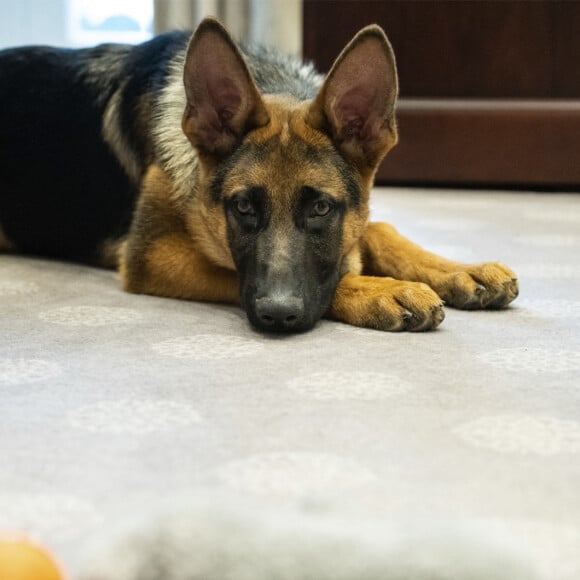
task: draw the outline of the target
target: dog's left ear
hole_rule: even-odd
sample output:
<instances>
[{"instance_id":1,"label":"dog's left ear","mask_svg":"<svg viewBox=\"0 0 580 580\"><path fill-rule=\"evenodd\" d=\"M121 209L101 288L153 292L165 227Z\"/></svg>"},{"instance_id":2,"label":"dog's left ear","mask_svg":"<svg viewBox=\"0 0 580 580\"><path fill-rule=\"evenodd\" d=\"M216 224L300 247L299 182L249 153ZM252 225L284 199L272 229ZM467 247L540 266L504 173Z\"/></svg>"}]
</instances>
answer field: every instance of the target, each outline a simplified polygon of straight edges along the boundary
<instances>
[{"instance_id":1,"label":"dog's left ear","mask_svg":"<svg viewBox=\"0 0 580 580\"><path fill-rule=\"evenodd\" d=\"M183 131L194 146L204 153L220 157L230 154L240 142L246 133L253 129L267 124L269 117L255 82L240 51L223 25L213 18L206 18L201 23L192 37L186 55L184 70L184 81L187 103L182 122Z\"/></svg>"},{"instance_id":2,"label":"dog's left ear","mask_svg":"<svg viewBox=\"0 0 580 580\"><path fill-rule=\"evenodd\" d=\"M397 135L394 111L398 90L397 74L394 53L384 31L378 25L371 25L361 30L344 49L333 65L307 115L307 124L328 134L346 158L363 171L374 170L391 147L396 144Z\"/></svg>"}]
</instances>

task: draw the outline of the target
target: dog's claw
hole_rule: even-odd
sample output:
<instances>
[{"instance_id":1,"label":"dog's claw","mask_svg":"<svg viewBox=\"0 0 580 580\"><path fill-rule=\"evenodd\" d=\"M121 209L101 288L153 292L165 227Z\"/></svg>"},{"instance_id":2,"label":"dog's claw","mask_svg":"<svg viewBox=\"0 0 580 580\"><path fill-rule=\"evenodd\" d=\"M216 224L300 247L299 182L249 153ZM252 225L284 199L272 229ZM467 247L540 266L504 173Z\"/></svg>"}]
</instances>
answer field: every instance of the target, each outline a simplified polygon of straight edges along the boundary
<instances>
[{"instance_id":1,"label":"dog's claw","mask_svg":"<svg viewBox=\"0 0 580 580\"><path fill-rule=\"evenodd\" d=\"M403 314L403 318L409 323L406 329L415 332L420 332L437 328L445 318L445 313L442 302L430 307L430 309L419 318L417 315L405 316L406 312ZM409 322L410 318L414 319Z\"/></svg>"},{"instance_id":2,"label":"dog's claw","mask_svg":"<svg viewBox=\"0 0 580 580\"><path fill-rule=\"evenodd\" d=\"M445 315L444 304L442 301L437 307L432 308L433 316L432 315L433 325L433 329L440 325L443 320L445 319Z\"/></svg>"}]
</instances>

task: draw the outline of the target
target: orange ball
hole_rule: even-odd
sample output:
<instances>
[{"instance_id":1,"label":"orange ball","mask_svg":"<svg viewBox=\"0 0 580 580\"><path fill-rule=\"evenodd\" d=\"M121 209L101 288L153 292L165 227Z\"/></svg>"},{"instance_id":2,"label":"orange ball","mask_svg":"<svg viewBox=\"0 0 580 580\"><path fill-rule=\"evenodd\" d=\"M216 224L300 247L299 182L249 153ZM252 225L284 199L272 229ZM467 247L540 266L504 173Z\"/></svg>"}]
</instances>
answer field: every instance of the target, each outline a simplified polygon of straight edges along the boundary
<instances>
[{"instance_id":1,"label":"orange ball","mask_svg":"<svg viewBox=\"0 0 580 580\"><path fill-rule=\"evenodd\" d=\"M0 536L0 580L64 580L58 568L51 555L43 548L22 537Z\"/></svg>"}]
</instances>

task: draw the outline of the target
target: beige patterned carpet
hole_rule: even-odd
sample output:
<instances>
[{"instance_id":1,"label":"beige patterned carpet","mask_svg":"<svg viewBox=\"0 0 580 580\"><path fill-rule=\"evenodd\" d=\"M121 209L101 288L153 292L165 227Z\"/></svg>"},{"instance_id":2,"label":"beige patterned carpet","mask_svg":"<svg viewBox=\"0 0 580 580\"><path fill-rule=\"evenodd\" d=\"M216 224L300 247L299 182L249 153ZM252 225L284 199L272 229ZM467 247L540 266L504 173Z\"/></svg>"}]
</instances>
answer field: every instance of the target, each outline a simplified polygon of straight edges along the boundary
<instances>
[{"instance_id":1,"label":"beige patterned carpet","mask_svg":"<svg viewBox=\"0 0 580 580\"><path fill-rule=\"evenodd\" d=\"M214 490L250 498L265 497L288 508L307 501L330 501L358 517L390 522L410 518L425 522L465 522L517 542L533 569L547 580L580 579L580 199L579 195L380 189L374 194L373 219L393 222L401 232L432 250L461 261L502 260L521 276L521 296L507 311L470 313L450 310L439 331L422 334L384 334L324 321L306 335L270 338L253 332L239 309L123 294L114 273L74 265L2 255L0 264L0 529L24 530L51 547L67 565L107 515L132 502L154 506L165 497ZM487 580L508 578L500 572Z\"/></svg>"}]
</instances>

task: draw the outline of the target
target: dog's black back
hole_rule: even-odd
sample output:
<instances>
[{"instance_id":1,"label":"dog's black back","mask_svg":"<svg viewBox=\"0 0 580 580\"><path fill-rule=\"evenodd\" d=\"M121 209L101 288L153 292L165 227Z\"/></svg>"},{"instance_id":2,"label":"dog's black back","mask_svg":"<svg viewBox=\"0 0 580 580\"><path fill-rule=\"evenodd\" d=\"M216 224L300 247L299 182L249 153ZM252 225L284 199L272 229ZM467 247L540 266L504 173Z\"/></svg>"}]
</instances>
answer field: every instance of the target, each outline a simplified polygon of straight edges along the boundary
<instances>
[{"instance_id":1,"label":"dog's black back","mask_svg":"<svg viewBox=\"0 0 580 580\"><path fill-rule=\"evenodd\" d=\"M0 52L0 218L4 233L16 244L20 251L90 261L97 242L121 224L112 224L112 215L126 218L135 189L101 137L103 112L108 98L102 92L105 87L92 84L86 76L86 64L91 52L34 47ZM115 80L107 92L114 91Z\"/></svg>"},{"instance_id":2,"label":"dog's black back","mask_svg":"<svg viewBox=\"0 0 580 580\"><path fill-rule=\"evenodd\" d=\"M98 244L107 238L117 236L127 230L138 188L138 175L128 175L103 136L104 114L112 96L123 84L119 106L120 132L141 161L139 172L147 162L147 136L139 125L140 108L147 109L146 96L164 82L166 64L177 49L187 46L188 33L162 35L140 46L106 45L90 49L70 50L36 46L0 51L0 213L0 223L6 236L23 252L93 262Z\"/></svg>"}]
</instances>

